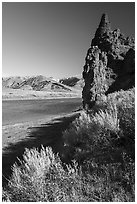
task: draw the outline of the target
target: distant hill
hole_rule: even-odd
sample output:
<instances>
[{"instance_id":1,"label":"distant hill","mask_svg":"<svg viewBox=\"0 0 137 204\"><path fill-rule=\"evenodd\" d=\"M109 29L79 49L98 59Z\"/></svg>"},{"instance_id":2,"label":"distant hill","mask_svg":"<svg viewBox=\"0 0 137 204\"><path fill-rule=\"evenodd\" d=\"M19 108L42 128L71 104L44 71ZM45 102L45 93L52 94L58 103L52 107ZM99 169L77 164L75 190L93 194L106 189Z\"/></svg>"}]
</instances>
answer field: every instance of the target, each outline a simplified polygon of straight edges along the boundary
<instances>
[{"instance_id":1,"label":"distant hill","mask_svg":"<svg viewBox=\"0 0 137 204\"><path fill-rule=\"evenodd\" d=\"M21 76L13 77L3 77L2 80L2 87L5 88L19 89L26 90L44 91L56 91L60 92L69 91L74 91L74 89L62 83L58 82L55 80L51 78L46 77L41 75L37 76L29 77L19 77Z\"/></svg>"},{"instance_id":2,"label":"distant hill","mask_svg":"<svg viewBox=\"0 0 137 204\"><path fill-rule=\"evenodd\" d=\"M70 77L68 78L64 78L59 80L60 83L74 88L77 89L82 89L84 86L84 80L82 78L76 77Z\"/></svg>"}]
</instances>

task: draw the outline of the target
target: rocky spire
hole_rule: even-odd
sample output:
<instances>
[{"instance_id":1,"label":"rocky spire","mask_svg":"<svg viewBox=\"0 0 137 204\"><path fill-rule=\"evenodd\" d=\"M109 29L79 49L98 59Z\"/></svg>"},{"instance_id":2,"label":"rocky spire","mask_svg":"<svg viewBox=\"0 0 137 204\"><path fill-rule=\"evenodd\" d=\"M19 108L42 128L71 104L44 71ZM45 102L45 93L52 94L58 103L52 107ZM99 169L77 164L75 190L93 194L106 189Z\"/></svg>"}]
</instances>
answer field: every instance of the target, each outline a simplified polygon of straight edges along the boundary
<instances>
[{"instance_id":1,"label":"rocky spire","mask_svg":"<svg viewBox=\"0 0 137 204\"><path fill-rule=\"evenodd\" d=\"M103 35L108 36L109 36L109 35L111 32L111 28L110 23L108 19L108 15L104 13L101 18L101 20L99 26L96 31L94 39L93 38L91 46L99 45L100 43L101 38L102 40Z\"/></svg>"},{"instance_id":2,"label":"rocky spire","mask_svg":"<svg viewBox=\"0 0 137 204\"><path fill-rule=\"evenodd\" d=\"M100 36L101 35L102 35L107 32L110 31L111 31L110 23L108 19L108 15L107 14L103 14L101 18L101 20L98 28Z\"/></svg>"}]
</instances>

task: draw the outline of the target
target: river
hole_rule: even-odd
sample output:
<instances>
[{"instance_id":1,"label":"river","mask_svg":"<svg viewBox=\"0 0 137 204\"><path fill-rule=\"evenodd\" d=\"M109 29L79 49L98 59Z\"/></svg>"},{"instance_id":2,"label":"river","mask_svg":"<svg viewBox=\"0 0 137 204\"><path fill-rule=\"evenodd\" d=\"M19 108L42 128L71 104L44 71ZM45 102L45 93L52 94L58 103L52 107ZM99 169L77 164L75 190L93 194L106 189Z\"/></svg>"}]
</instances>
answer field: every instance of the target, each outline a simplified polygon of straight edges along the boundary
<instances>
[{"instance_id":1,"label":"river","mask_svg":"<svg viewBox=\"0 0 137 204\"><path fill-rule=\"evenodd\" d=\"M81 106L81 98L68 98L70 99L65 98L63 99L51 99L31 100L6 100L2 102L2 125L9 125L14 124L27 122L31 121L35 121L39 119L48 119L48 117L55 116L60 116L64 114L67 114L75 110L80 106Z\"/></svg>"}]
</instances>

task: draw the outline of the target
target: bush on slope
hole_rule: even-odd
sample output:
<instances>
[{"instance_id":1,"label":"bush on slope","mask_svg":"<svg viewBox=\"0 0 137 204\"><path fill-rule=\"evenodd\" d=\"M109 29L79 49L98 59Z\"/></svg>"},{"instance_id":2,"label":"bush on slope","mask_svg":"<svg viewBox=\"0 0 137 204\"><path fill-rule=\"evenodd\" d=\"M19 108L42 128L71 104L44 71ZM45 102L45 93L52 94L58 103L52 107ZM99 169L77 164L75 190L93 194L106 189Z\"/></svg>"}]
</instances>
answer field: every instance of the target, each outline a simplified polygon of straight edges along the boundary
<instances>
[{"instance_id":1,"label":"bush on slope","mask_svg":"<svg viewBox=\"0 0 137 204\"><path fill-rule=\"evenodd\" d=\"M60 202L58 201L71 202L86 202L90 201L103 202L107 201L116 202L131 202L135 200L135 194L134 187L135 189L134 151L135 123L134 110L134 89L125 92L123 91L109 95L105 100L97 104L97 107L88 114L83 111L80 117L75 120L63 134L64 138L64 157L70 158L71 165L64 164L58 156L53 154L51 148L42 148L40 152L36 149L26 150L23 156L23 161L13 166L13 172L8 184L8 187L3 192L3 200L10 201L49 201Z\"/></svg>"}]
</instances>

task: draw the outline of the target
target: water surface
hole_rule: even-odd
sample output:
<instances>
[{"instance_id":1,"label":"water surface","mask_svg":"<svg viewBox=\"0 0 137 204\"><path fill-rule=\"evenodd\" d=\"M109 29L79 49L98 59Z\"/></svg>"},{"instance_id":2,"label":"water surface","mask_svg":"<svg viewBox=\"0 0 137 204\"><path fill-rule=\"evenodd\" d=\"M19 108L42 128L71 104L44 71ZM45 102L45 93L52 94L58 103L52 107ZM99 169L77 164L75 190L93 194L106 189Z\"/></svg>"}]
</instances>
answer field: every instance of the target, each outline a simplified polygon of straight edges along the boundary
<instances>
[{"instance_id":1,"label":"water surface","mask_svg":"<svg viewBox=\"0 0 137 204\"><path fill-rule=\"evenodd\" d=\"M77 109L81 104L81 98L71 98L67 99L52 99L32 100L11 100L3 101L2 104L2 125L6 125L20 123L25 122L34 121L38 119L46 119L50 116L67 114Z\"/></svg>"}]
</instances>

